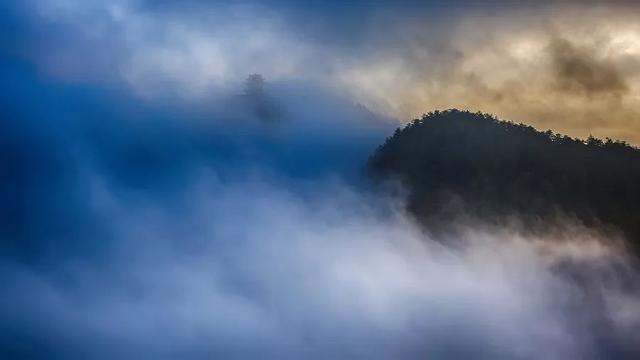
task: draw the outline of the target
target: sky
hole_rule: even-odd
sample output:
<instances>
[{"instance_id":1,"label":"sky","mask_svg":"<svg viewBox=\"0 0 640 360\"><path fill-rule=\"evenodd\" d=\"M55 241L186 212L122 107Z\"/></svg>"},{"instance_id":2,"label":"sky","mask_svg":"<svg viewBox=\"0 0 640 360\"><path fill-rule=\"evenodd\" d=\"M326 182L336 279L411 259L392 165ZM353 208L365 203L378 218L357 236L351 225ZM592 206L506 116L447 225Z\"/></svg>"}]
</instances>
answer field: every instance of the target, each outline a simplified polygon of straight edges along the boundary
<instances>
[{"instance_id":1,"label":"sky","mask_svg":"<svg viewBox=\"0 0 640 360\"><path fill-rule=\"evenodd\" d=\"M637 121L638 45L637 7L631 2L538 1L534 2L425 2L402 1L308 2L279 1L253 2L161 1L124 0L75 2L56 0L34 0L4 4L4 53L34 62L44 74L60 81L107 84L122 87L141 97L177 96L202 99L219 90L236 87L249 73L257 72L274 81L302 80L329 86L373 110L405 122L430 110L454 107L489 112L503 118L581 137L594 136L621 139L636 144L640 141L640 126Z\"/></svg>"},{"instance_id":2,"label":"sky","mask_svg":"<svg viewBox=\"0 0 640 360\"><path fill-rule=\"evenodd\" d=\"M0 3L0 289L0 352L2 358L121 359L249 359L419 359L568 359L633 359L640 351L640 277L614 236L570 222L535 237L514 224L488 225L461 223L456 234L431 234L404 211L402 194L377 192L362 173L367 158L396 127L425 112L452 107L489 112L504 118L577 136L607 136L640 145L639 100L636 95L640 28L634 22L640 9L631 3L563 2L386 2L265 1L253 2L113 0L12 0ZM256 72L265 78L264 96L257 99L245 92L245 79ZM571 276L556 269L575 269Z\"/></svg>"}]
</instances>

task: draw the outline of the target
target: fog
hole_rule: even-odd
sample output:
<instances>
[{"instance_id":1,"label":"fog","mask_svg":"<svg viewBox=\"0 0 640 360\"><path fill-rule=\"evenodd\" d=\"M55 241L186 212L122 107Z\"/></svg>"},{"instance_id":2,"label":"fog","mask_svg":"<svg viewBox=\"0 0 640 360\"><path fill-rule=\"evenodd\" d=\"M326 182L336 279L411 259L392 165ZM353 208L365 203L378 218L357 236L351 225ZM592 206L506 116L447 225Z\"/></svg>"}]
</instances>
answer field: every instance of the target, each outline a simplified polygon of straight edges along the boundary
<instances>
[{"instance_id":1,"label":"fog","mask_svg":"<svg viewBox=\"0 0 640 360\"><path fill-rule=\"evenodd\" d=\"M5 356L63 358L423 358L593 358L622 356L635 350L639 320L637 274L614 239L571 223L535 238L513 223L499 227L460 223L455 233L434 235L418 225L403 211L402 197L374 189L361 172L368 155L393 128L393 123L318 87L276 82L267 86L270 98L281 110L278 120L267 122L252 114L234 92L219 101L227 107L170 104L158 105L104 95L79 97L69 86L55 87L39 96L43 104L53 100L45 94L54 94L63 114L73 108L74 117L53 113L14 111L22 123L3 123L10 136L2 168L13 170L4 178L3 237L1 329ZM33 79L31 86L48 87Z\"/></svg>"},{"instance_id":2,"label":"fog","mask_svg":"<svg viewBox=\"0 0 640 360\"><path fill-rule=\"evenodd\" d=\"M431 233L405 212L402 191L390 193L371 184L362 171L368 156L399 123L387 112L364 106L379 100L326 77L317 47L265 32L247 47L233 45L234 39L251 40L260 29L289 29L277 21L242 22L249 13L230 8L190 24L221 23L212 32L188 31L179 11L153 17L122 0L107 7L93 1L81 6L63 1L39 1L34 9L8 5L20 20L4 24L25 46L16 48L3 40L0 99L0 237L0 354L7 358L109 359L114 358L406 359L423 358L448 359L567 359L632 358L640 352L640 289L637 268L616 236L572 222L535 234L506 219L501 226L461 222L449 233ZM599 61L587 59L584 66L603 70L604 75L589 79L561 71L577 52L569 43L558 42L553 51L564 80L557 86L593 94L613 90L624 94L628 87ZM243 78L254 72L266 74L265 96L255 100L243 90ZM277 111L271 118L253 110L264 104ZM274 48L287 55L285 63L265 53ZM193 45L209 37L225 41L208 46ZM162 36L150 36L163 23L170 25ZM321 64L306 72L305 64L313 59ZM78 31L89 23L96 24L92 31ZM176 51L165 42L181 45Z\"/></svg>"},{"instance_id":3,"label":"fog","mask_svg":"<svg viewBox=\"0 0 640 360\"><path fill-rule=\"evenodd\" d=\"M528 238L508 229L467 229L454 239L432 239L396 209L377 210L381 203L340 183L316 183L313 195L300 195L286 188L292 185L255 179L224 185L205 170L185 195L189 205L179 211L162 208L153 197L136 201L120 199L104 187L96 189L97 215L107 221L112 241L98 258L55 259L55 269L3 263L2 331L5 354L77 358L248 358L469 358L615 358L637 346L638 309L637 274L614 249L602 245L599 238L582 230L555 234L554 238Z\"/></svg>"}]
</instances>

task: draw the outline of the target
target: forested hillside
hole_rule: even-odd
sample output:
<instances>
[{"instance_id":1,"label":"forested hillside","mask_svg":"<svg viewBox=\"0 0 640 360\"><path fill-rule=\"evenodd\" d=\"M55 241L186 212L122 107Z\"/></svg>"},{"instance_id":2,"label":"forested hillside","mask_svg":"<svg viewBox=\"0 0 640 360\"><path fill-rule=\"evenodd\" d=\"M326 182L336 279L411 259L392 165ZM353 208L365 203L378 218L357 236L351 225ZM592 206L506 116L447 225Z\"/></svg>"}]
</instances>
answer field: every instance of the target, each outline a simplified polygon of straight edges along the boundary
<instances>
[{"instance_id":1,"label":"forested hillside","mask_svg":"<svg viewBox=\"0 0 640 360\"><path fill-rule=\"evenodd\" d=\"M422 222L435 224L462 214L490 221L499 221L505 217L515 215L526 223L538 223L570 217L590 226L605 226L619 230L639 248L640 240L640 150L623 142L609 139L602 140L591 137L585 140L577 139L547 131L541 132L530 126L499 120L490 115L456 110L431 112L399 129L380 146L369 161L369 169L377 179L399 179L409 190L408 207Z\"/></svg>"}]
</instances>

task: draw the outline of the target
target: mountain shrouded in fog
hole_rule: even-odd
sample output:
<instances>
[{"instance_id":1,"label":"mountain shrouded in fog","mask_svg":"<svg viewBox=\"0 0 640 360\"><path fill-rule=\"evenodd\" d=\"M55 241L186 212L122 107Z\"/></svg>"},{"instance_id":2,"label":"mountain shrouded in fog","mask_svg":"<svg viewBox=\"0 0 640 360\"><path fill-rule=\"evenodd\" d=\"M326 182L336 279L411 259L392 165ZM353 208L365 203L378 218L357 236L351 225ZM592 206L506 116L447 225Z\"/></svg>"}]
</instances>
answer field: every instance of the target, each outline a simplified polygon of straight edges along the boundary
<instances>
[{"instance_id":1,"label":"mountain shrouded in fog","mask_svg":"<svg viewBox=\"0 0 640 360\"><path fill-rule=\"evenodd\" d=\"M112 0L0 0L0 359L207 359L314 360L337 359L638 360L640 352L640 268L628 244L638 244L638 150L621 142L586 138L589 134L640 144L640 6L628 1L492 1ZM474 109L585 139L579 140L462 111L434 112L393 133L394 129L423 110L451 108Z\"/></svg>"},{"instance_id":2,"label":"mountain shrouded in fog","mask_svg":"<svg viewBox=\"0 0 640 360\"><path fill-rule=\"evenodd\" d=\"M545 228L551 223L574 219L587 226L620 231L640 251L640 150L620 141L598 139L591 137L585 140L537 130L530 126L499 120L487 114L453 110L431 112L399 129L380 146L369 161L369 168L377 177L396 178L409 188L408 205L411 212L427 224L435 225L448 217L451 222L461 215L496 223L516 217L528 226Z\"/></svg>"}]
</instances>

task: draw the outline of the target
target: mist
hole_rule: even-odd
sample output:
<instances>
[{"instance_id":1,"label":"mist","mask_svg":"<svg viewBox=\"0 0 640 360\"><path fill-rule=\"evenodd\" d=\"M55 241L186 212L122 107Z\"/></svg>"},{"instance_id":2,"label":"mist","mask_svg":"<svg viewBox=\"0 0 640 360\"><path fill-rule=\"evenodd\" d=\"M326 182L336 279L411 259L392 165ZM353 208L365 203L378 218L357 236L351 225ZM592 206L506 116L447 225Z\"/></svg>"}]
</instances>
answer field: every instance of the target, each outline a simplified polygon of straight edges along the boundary
<instances>
[{"instance_id":1,"label":"mist","mask_svg":"<svg viewBox=\"0 0 640 360\"><path fill-rule=\"evenodd\" d=\"M224 187L204 175L190 196L192 207L177 215L152 205L110 200L111 206L103 206L102 213L108 217L116 239L103 259L64 261L55 272L42 273L20 266L3 265L3 302L4 346L13 356L44 356L107 358L176 358L300 358L413 358L417 357L458 358L473 356L484 358L593 358L613 356L607 347L612 343L616 349L636 346L637 295L616 282L625 260L593 238L585 244L559 243L548 244L549 239L528 239L501 228L498 232L468 229L462 244L452 248L424 234L398 212L375 214L371 201L339 185L318 187L334 196L320 200L303 199L274 184L244 182ZM559 266L577 266L577 277L589 276L588 283L582 285L554 270ZM604 302L591 304L590 295Z\"/></svg>"},{"instance_id":2,"label":"mist","mask_svg":"<svg viewBox=\"0 0 640 360\"><path fill-rule=\"evenodd\" d=\"M26 70L21 77L43 91L39 103L61 103L60 112L9 113L22 122L3 122L5 140L4 180L2 287L1 326L3 354L11 357L88 358L301 358L468 358L592 358L621 356L636 350L639 319L637 273L614 240L574 223L535 238L515 225L494 226L460 223L456 232L434 235L416 223L403 209L403 197L378 191L361 175L368 156L395 124L316 85L268 83L266 90L283 115L266 123L237 99L241 89L206 105L156 104L121 96L93 95L77 96L75 86L42 84Z\"/></svg>"},{"instance_id":3,"label":"mist","mask_svg":"<svg viewBox=\"0 0 640 360\"><path fill-rule=\"evenodd\" d=\"M448 359L630 359L640 353L640 275L623 242L614 234L569 220L534 235L512 218L492 225L460 220L452 232L431 232L407 213L402 188L390 192L373 185L363 173L368 157L400 123L397 118L422 105L400 87L384 86L392 79L411 90L436 80L392 76L403 65L386 56L397 47L359 48L366 54L378 54L369 64L350 52L351 37L330 43L325 53L319 46L328 25L320 21L299 34L290 31L290 13L253 5L225 6L200 14L197 0L179 11L169 5L124 1L78 5L60 1L37 1L24 5L9 4L6 38L1 36L0 141L0 355L7 358L109 359L114 358L406 359L425 358ZM611 62L560 37L545 49L553 60L554 91L618 102L632 90ZM264 94L255 99L245 88L244 79L255 72L265 76ZM368 34L368 25L357 23L349 34ZM445 49L433 64L443 66L451 52ZM583 72L566 71L570 62L579 62ZM304 13L293 7L294 18L304 23ZM448 28L438 25L433 33L448 34ZM410 108L397 99L403 95L412 101ZM441 93L443 98L455 93L455 87ZM409 62L411 72L423 59Z\"/></svg>"}]
</instances>

